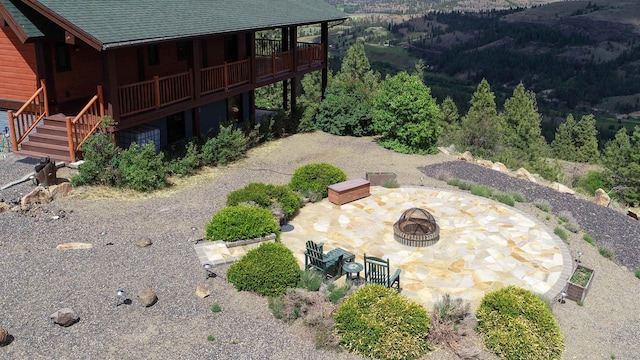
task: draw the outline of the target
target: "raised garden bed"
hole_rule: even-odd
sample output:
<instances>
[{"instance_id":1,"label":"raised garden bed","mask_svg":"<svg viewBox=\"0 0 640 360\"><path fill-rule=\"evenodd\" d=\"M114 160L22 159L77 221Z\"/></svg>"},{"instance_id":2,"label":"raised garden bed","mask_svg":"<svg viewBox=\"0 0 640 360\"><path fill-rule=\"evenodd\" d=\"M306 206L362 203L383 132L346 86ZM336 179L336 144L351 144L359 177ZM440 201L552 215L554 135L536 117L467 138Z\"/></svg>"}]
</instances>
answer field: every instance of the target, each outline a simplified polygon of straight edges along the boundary
<instances>
[{"instance_id":1,"label":"raised garden bed","mask_svg":"<svg viewBox=\"0 0 640 360\"><path fill-rule=\"evenodd\" d=\"M574 270L571 276L567 282L567 299L572 300L578 302L578 301L583 302L590 288L594 278L595 274L594 270L580 264L578 264Z\"/></svg>"}]
</instances>

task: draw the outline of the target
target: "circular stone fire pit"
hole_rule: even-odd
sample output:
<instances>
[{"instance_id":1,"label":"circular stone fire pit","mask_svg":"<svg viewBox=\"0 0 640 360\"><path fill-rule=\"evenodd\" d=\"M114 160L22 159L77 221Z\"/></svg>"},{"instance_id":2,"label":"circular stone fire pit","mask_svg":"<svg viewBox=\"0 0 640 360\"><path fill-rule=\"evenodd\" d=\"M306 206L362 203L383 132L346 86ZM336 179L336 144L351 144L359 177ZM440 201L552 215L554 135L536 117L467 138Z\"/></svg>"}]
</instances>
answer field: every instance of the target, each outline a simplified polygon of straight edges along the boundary
<instances>
[{"instance_id":1,"label":"circular stone fire pit","mask_svg":"<svg viewBox=\"0 0 640 360\"><path fill-rule=\"evenodd\" d=\"M395 240L405 245L416 247L421 247L434 245L438 242L440 229L432 215L426 210L419 208L412 208L405 211L397 222L393 226Z\"/></svg>"}]
</instances>

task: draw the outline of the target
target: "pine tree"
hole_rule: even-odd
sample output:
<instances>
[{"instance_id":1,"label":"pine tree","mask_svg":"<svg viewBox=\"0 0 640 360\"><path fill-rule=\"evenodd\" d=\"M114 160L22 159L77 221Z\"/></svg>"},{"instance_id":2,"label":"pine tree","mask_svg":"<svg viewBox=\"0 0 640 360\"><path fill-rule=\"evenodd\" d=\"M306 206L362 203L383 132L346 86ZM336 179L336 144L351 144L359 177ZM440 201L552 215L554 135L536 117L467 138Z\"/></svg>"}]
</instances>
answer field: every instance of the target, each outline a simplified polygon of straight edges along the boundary
<instances>
[{"instance_id":1,"label":"pine tree","mask_svg":"<svg viewBox=\"0 0 640 360\"><path fill-rule=\"evenodd\" d=\"M443 122L446 124L453 124L459 122L459 114L458 109L455 103L451 97L447 96L444 100L441 105L441 110L443 118Z\"/></svg>"},{"instance_id":2,"label":"pine tree","mask_svg":"<svg viewBox=\"0 0 640 360\"><path fill-rule=\"evenodd\" d=\"M525 90L524 86L521 82L515 89L512 97L506 100L504 105L503 122L504 126L502 143L506 148L514 151L520 163L519 166L523 166L529 163L536 162L544 153L546 143L541 134L541 117L538 111L535 93Z\"/></svg>"},{"instance_id":3,"label":"pine tree","mask_svg":"<svg viewBox=\"0 0 640 360\"><path fill-rule=\"evenodd\" d=\"M575 161L576 157L575 148L573 144L573 134L576 123L572 114L568 114L566 121L559 125L551 145L554 156L558 158L570 161Z\"/></svg>"},{"instance_id":4,"label":"pine tree","mask_svg":"<svg viewBox=\"0 0 640 360\"><path fill-rule=\"evenodd\" d=\"M471 99L471 106L467 114L462 117L461 126L461 133L459 146L463 149L472 151L473 154L478 156L491 157L495 154L499 143L501 127L499 118L497 113L494 93L491 91L490 86L486 79L483 79L478 86Z\"/></svg>"},{"instance_id":5,"label":"pine tree","mask_svg":"<svg viewBox=\"0 0 640 360\"><path fill-rule=\"evenodd\" d=\"M596 128L596 121L594 115L586 115L581 118L576 125L574 142L576 150L576 157L575 161L587 163L585 162L595 163L599 161L599 154L597 136L598 132Z\"/></svg>"}]
</instances>

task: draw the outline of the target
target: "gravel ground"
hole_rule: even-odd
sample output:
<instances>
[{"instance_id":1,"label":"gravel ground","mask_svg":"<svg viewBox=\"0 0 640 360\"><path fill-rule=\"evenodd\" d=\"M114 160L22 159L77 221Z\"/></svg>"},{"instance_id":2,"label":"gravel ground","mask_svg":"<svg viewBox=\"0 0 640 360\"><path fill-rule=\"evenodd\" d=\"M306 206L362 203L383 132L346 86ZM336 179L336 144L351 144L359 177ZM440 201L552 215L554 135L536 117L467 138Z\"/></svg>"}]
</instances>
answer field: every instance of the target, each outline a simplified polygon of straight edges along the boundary
<instances>
[{"instance_id":1,"label":"gravel ground","mask_svg":"<svg viewBox=\"0 0 640 360\"><path fill-rule=\"evenodd\" d=\"M295 135L251 150L246 158L230 166L206 170L182 184L149 196L94 188L75 189L71 196L25 214L12 212L0 214L0 323L14 338L11 344L0 348L0 358L13 359L194 359L198 358L277 359L358 359L355 355L315 349L314 343L300 326L286 324L273 319L265 298L236 291L224 279L225 267L216 268L219 277L206 280L192 246L192 226L197 226L196 237L202 237L205 224L223 206L228 193L253 181L286 183L297 166L312 162L327 161L346 170L350 178L363 177L366 171L394 171L401 185L450 186L421 172L419 167L441 163L454 159L445 155L422 156L397 154L378 147L371 138L337 137L321 133ZM617 359L635 359L640 352L639 282L629 271L598 255L598 251L577 237L569 242L572 251L584 250L583 262L596 270L596 279L583 307L571 302L553 305L553 311L566 337L566 359L605 359L614 353ZM33 164L11 155L5 158L0 155L0 186L33 171ZM62 307L73 307L82 319L68 329L53 325L47 316ZM506 180L497 172L486 173L481 167L467 168L463 161L446 164L446 170L453 173L461 165L463 173L500 184ZM142 308L135 295L147 286L155 289L159 302L150 308ZM32 184L24 183L0 192L0 198L10 202L34 188ZM75 241L93 243L93 249L58 251L55 245ZM212 296L202 300L194 295L195 288L204 282L212 289ZM125 289L132 304L115 306L117 289ZM521 203L518 208L532 216L545 217L538 209ZM593 227L606 229L608 224L603 216L593 216ZM134 243L148 237L154 244L140 249ZM209 309L213 303L221 304L222 312L213 314ZM60 169L59 177L70 176L68 170ZM438 351L437 359L448 358ZM599 245L610 245L598 238ZM209 334L215 339L206 341ZM619 259L618 250L612 249Z\"/></svg>"}]
</instances>

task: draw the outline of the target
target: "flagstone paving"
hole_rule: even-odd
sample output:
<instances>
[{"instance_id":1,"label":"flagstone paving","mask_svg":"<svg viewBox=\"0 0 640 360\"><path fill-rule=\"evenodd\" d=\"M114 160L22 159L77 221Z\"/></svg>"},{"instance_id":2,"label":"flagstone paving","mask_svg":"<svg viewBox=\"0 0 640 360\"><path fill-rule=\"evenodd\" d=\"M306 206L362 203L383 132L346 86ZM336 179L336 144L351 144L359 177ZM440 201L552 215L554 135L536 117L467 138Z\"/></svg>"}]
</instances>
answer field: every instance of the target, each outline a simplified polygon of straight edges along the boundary
<instances>
[{"instance_id":1,"label":"flagstone paving","mask_svg":"<svg viewBox=\"0 0 640 360\"><path fill-rule=\"evenodd\" d=\"M469 301L473 308L477 307L485 293L509 285L516 285L543 295L550 299L562 292L573 265L573 261L566 245L544 225L513 208L495 201L458 191L419 187L388 188L372 186L371 196L340 206L332 204L326 199L317 203L307 204L291 222L293 230L281 233L281 242L293 251L300 264L304 264L305 241L323 242L325 251L340 247L356 254L356 261L363 263L363 254L390 259L392 273L397 268L402 269L401 278L402 293L430 309L435 301L447 293ZM394 239L393 225L406 210L414 207L425 209L433 215L440 228L440 240L434 245L426 247L412 247L401 244ZM234 248L234 259L247 249ZM210 249L207 257L221 256Z\"/></svg>"}]
</instances>

